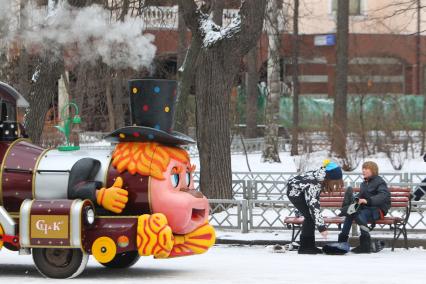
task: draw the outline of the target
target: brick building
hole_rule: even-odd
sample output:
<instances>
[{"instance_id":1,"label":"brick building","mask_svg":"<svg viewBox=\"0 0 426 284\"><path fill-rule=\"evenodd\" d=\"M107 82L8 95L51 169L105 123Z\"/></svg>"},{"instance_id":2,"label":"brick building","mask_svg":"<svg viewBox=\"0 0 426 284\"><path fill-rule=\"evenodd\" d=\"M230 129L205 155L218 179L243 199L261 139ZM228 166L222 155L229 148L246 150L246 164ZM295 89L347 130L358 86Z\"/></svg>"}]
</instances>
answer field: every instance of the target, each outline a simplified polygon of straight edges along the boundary
<instances>
[{"instance_id":1,"label":"brick building","mask_svg":"<svg viewBox=\"0 0 426 284\"><path fill-rule=\"evenodd\" d=\"M416 10L402 4L397 7L395 0L383 0L379 1L365 0L350 0L349 72L348 82L349 94L370 94L374 95L389 94L401 95L406 94L422 94L424 89L426 40L423 32L419 36L420 50L420 57L416 55L417 40L416 19ZM300 22L300 52L299 69L301 89L301 94L318 96L322 97L333 96L334 90L336 53L335 38L335 24L336 0L308 0L301 1ZM165 63L173 71L176 67L176 60L178 36L177 27L177 7L173 5L175 1L164 1L164 7L152 7L144 12L147 19L147 31L155 35L159 62ZM281 20L282 44L281 52L282 62L282 79L283 83L291 81L291 6L285 4L285 0L280 15L288 18L287 25ZM259 44L259 63L262 80L266 80L266 65L268 50L268 41L265 33ZM238 1L228 1L224 14L224 21L225 25L237 14ZM417 79L417 68L420 68L419 77ZM421 10L422 17L426 16L425 12Z\"/></svg>"}]
</instances>

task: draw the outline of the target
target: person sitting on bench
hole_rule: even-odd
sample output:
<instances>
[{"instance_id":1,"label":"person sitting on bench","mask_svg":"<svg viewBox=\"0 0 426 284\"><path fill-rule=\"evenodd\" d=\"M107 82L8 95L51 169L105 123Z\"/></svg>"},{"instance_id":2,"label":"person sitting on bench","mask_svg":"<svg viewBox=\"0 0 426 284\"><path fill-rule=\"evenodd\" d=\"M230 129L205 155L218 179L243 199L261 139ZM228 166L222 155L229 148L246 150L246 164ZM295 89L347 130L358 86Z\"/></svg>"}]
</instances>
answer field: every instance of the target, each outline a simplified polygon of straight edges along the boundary
<instances>
[{"instance_id":1,"label":"person sitting on bench","mask_svg":"<svg viewBox=\"0 0 426 284\"><path fill-rule=\"evenodd\" d=\"M323 251L315 246L315 225L325 239L327 236L327 229L321 214L320 201L320 191L331 192L339 190L343 187L342 172L341 168L335 163L325 159L323 166L319 170L310 171L292 178L288 181L287 188L287 194L289 199L298 211L304 216L304 220L300 237L300 246L298 252L300 254L319 254Z\"/></svg>"},{"instance_id":2,"label":"person sitting on bench","mask_svg":"<svg viewBox=\"0 0 426 284\"><path fill-rule=\"evenodd\" d=\"M360 245L351 251L355 253L371 253L371 245L370 228L368 227L368 223L373 223L377 220L384 218L391 206L391 196L386 183L379 175L378 165L371 161L367 161L362 166L362 172L364 180L360 186L360 192L356 199L359 205L359 209L354 214L347 216L344 222L342 230L338 237L338 242L347 242L349 234L353 221L355 221L359 226L361 231L360 240Z\"/></svg>"}]
</instances>

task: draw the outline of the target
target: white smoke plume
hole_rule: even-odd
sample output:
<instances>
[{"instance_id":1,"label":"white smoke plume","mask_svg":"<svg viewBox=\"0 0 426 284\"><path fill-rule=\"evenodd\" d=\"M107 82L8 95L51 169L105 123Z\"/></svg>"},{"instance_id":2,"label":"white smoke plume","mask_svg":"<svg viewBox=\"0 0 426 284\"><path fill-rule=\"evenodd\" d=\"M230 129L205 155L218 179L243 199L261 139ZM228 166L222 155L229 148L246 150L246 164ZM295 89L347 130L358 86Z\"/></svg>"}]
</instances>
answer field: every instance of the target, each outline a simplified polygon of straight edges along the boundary
<instances>
[{"instance_id":1,"label":"white smoke plume","mask_svg":"<svg viewBox=\"0 0 426 284\"><path fill-rule=\"evenodd\" d=\"M25 11L28 23L19 29L6 28L3 37L10 42L17 41L21 44L31 53L41 53L47 50L63 57L66 63L72 65L83 62L94 62L99 60L114 68L131 68L136 70L150 66L155 56L156 49L153 35L143 33L144 23L142 19L128 17L123 21L111 20L111 13L99 5L82 8L75 8L64 3L54 7L41 9L30 4ZM0 0L0 23L9 22L10 12L4 12L3 7L10 1Z\"/></svg>"},{"instance_id":2,"label":"white smoke plume","mask_svg":"<svg viewBox=\"0 0 426 284\"><path fill-rule=\"evenodd\" d=\"M10 16L11 5L10 1L6 0L0 0L0 40L6 36L9 32Z\"/></svg>"}]
</instances>

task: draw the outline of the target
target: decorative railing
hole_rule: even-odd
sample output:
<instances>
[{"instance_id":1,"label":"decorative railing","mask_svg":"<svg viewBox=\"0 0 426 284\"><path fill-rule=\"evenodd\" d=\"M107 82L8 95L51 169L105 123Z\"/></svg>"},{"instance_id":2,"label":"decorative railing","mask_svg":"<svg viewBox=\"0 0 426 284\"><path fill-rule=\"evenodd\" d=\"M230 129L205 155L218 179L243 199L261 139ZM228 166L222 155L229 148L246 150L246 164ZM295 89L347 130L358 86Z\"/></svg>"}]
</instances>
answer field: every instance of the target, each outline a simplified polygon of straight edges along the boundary
<instances>
[{"instance_id":1,"label":"decorative railing","mask_svg":"<svg viewBox=\"0 0 426 284\"><path fill-rule=\"evenodd\" d=\"M144 20L146 26L144 27L148 30L177 30L178 22L178 6L149 6L143 8L142 13L142 17ZM233 19L237 17L240 9L224 9L223 14L223 26L229 25ZM279 14L279 22L278 26L281 32L285 28L283 15Z\"/></svg>"},{"instance_id":2,"label":"decorative railing","mask_svg":"<svg viewBox=\"0 0 426 284\"><path fill-rule=\"evenodd\" d=\"M237 229L244 233L254 230L285 230L289 229L284 222L285 217L294 215L294 208L290 201L286 200L225 200L215 199L210 201L211 210L210 215L210 222L216 227L222 229ZM417 232L422 233L426 233L426 200L413 201L411 212L407 225L407 230L413 233ZM404 217L405 212L401 209L394 208L389 211L388 216L393 216ZM337 216L339 208L332 208L323 211L324 216ZM391 226L387 225L376 225L375 230L391 230ZM333 225L329 228L333 230L339 229L337 225Z\"/></svg>"},{"instance_id":3,"label":"decorative railing","mask_svg":"<svg viewBox=\"0 0 426 284\"><path fill-rule=\"evenodd\" d=\"M264 173L254 173L254 177L262 177L257 180L249 179L245 180L248 176L252 177L252 175L246 175L242 173L233 173L239 179L233 181L233 200L215 200L211 201L211 220L216 227L226 229L240 229L244 234L252 230L284 230L288 229L284 221L285 217L293 215L295 209L286 196L286 183L289 177L296 173L280 175ZM426 194L420 201L412 201L411 213L407 225L407 229L411 232L426 232ZM416 181L422 179L422 175L418 173L389 174L383 176L389 180L388 187L402 187L411 188L412 192L418 190L422 190L421 185L426 187L426 183L412 182L405 182L405 180L411 180ZM392 208L388 214L395 217L404 217L405 209ZM323 216L337 216L339 208L324 209ZM346 175L347 185L358 187L361 180L355 179L351 183ZM387 225L377 225L375 230L389 230L392 228ZM332 229L338 229L337 225L329 227Z\"/></svg>"}]
</instances>

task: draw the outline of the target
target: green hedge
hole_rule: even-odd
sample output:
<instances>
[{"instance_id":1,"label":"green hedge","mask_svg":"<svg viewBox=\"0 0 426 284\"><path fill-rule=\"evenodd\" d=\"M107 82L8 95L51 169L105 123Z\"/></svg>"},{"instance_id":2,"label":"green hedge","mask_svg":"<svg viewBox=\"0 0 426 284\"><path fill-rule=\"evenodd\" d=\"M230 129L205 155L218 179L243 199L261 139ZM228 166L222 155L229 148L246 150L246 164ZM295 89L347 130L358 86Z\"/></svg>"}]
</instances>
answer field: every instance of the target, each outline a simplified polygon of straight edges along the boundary
<instances>
[{"instance_id":1,"label":"green hedge","mask_svg":"<svg viewBox=\"0 0 426 284\"><path fill-rule=\"evenodd\" d=\"M361 127L360 119L361 107L363 112L364 124L365 129L382 129L386 127L393 129L420 129L422 125L423 113L423 105L424 97L413 95L396 96L392 95L374 96L358 96L350 95L348 98L348 109L349 127L352 129ZM333 112L333 99L323 98L315 98L307 96L302 96L299 98L300 106L300 127L307 130L324 130L328 128ZM285 127L291 128L292 124L292 119L293 103L291 97L282 97L280 103L280 110L281 124ZM246 96L243 88L239 88L238 93L237 110L239 114L239 123L245 123L245 112ZM259 86L258 109L258 124L263 124L266 102L266 93L264 89Z\"/></svg>"}]
</instances>

